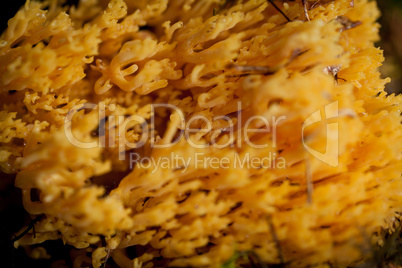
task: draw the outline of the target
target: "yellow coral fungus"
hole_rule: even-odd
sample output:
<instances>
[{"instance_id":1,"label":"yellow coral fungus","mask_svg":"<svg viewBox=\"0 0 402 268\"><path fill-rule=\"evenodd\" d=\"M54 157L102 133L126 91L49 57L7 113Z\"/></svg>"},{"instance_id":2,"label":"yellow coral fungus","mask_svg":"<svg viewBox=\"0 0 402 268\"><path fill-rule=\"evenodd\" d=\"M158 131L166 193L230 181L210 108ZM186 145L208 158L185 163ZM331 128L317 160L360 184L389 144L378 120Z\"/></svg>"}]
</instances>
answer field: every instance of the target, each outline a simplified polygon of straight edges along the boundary
<instances>
[{"instance_id":1,"label":"yellow coral fungus","mask_svg":"<svg viewBox=\"0 0 402 268\"><path fill-rule=\"evenodd\" d=\"M383 60L382 51L373 45L378 39L378 11L374 1L356 0L319 1L305 10L300 1L284 1L275 7L271 1L259 0L238 1L194 0L110 1L82 0L77 6L67 7L56 1L42 2L28 1L10 21L0 40L0 166L3 172L16 174L15 186L21 189L24 208L32 215L42 215L31 229L13 245L27 247L49 240L60 239L78 249L73 255L75 267L88 266L100 267L111 258L121 267L219 267L238 252L252 252L262 262L270 264L286 263L290 268L332 263L343 266L370 259L366 249L377 229L391 227L402 208L402 160L401 96L388 95L383 91L388 79L381 79L378 69ZM45 248L39 248L36 255L47 256ZM290 21L276 9L281 9Z\"/></svg>"}]
</instances>

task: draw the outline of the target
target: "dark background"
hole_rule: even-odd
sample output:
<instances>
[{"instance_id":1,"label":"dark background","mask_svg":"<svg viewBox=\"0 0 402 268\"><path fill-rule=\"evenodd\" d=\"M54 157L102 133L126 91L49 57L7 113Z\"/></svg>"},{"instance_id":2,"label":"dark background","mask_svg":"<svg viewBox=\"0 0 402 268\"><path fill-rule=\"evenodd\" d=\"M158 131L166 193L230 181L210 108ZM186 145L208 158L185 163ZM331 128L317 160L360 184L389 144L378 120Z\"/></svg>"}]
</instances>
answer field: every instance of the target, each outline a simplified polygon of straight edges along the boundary
<instances>
[{"instance_id":1,"label":"dark background","mask_svg":"<svg viewBox=\"0 0 402 268\"><path fill-rule=\"evenodd\" d=\"M33 260L29 258L22 248L15 249L10 241L16 232L20 231L24 226L28 226L32 219L25 211L22 206L22 201L21 190L14 187L15 175L9 175L5 174L0 171L0 256L0 267L3 268L13 267L17 268L28 267L39 267L43 268L48 267L72 267L72 263L69 263L69 252L72 247L63 245L62 241L47 241L39 245L46 248L48 254L52 256L53 260ZM0 12L0 33L6 29L8 20L13 17L20 7L24 6L25 0L0 0L1 5ZM66 4L75 4L79 0L67 0ZM59 263L51 265L56 260L62 260Z\"/></svg>"},{"instance_id":2,"label":"dark background","mask_svg":"<svg viewBox=\"0 0 402 268\"><path fill-rule=\"evenodd\" d=\"M384 51L385 58L385 62L381 69L383 77L391 77L392 81L386 87L387 92L400 94L402 91L402 0L378 0L378 5L381 11L382 15L379 22L382 26L380 34L381 34L381 40L377 45L381 47Z\"/></svg>"},{"instance_id":3,"label":"dark background","mask_svg":"<svg viewBox=\"0 0 402 268\"><path fill-rule=\"evenodd\" d=\"M21 202L21 190L14 187L14 176L7 175L0 172L0 180L2 180L0 190L0 267L28 267L50 267L50 262L45 260L35 261L28 258L22 249L14 250L10 241L11 237L24 226L28 225L32 219L24 212ZM384 49L386 60L381 69L383 77L392 77L392 82L385 87L388 93L402 93L402 1L398 0L379 0L378 4L383 15L379 21L382 25L381 32L381 40L377 45ZM0 32L3 32L7 26L8 19L12 17L25 2L25 0L1 0L0 17ZM68 259L68 247L64 246L61 241L48 241L44 243L49 253L55 259ZM69 0L65 3L74 4L79 0ZM71 262L66 264L71 267Z\"/></svg>"}]
</instances>

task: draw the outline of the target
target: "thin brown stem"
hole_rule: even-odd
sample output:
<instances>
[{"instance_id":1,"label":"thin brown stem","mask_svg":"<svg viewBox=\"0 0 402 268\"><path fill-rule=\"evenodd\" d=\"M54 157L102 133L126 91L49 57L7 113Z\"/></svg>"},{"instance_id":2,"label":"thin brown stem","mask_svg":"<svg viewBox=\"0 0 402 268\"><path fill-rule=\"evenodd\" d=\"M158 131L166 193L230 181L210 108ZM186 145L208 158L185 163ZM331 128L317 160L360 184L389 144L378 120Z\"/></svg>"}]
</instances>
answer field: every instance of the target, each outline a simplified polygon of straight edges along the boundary
<instances>
[{"instance_id":1,"label":"thin brown stem","mask_svg":"<svg viewBox=\"0 0 402 268\"><path fill-rule=\"evenodd\" d=\"M272 219L269 217L267 217L267 219L270 231L274 241L275 245L277 249L278 257L280 261L280 265L281 263L282 265L286 262L284 262L284 257L282 251L277 234L276 233L275 228L273 224Z\"/></svg>"},{"instance_id":2,"label":"thin brown stem","mask_svg":"<svg viewBox=\"0 0 402 268\"><path fill-rule=\"evenodd\" d=\"M289 22L291 21L285 13L271 0L268 0L279 13L282 14L283 17Z\"/></svg>"},{"instance_id":3,"label":"thin brown stem","mask_svg":"<svg viewBox=\"0 0 402 268\"><path fill-rule=\"evenodd\" d=\"M312 174L312 170L310 160L307 158L306 157L305 164L305 170L306 184L307 200L307 204L312 204L313 200L312 196L313 194L313 187Z\"/></svg>"},{"instance_id":4,"label":"thin brown stem","mask_svg":"<svg viewBox=\"0 0 402 268\"><path fill-rule=\"evenodd\" d=\"M310 21L310 19L308 13L307 1L306 0L302 0L302 4L304 9L305 16L308 21Z\"/></svg>"},{"instance_id":5,"label":"thin brown stem","mask_svg":"<svg viewBox=\"0 0 402 268\"><path fill-rule=\"evenodd\" d=\"M34 225L42 218L42 215L39 216L31 221L28 225L28 227L20 234L10 240L10 241L12 244L17 241L23 237L32 229L34 229ZM35 237L35 234L34 235Z\"/></svg>"}]
</instances>

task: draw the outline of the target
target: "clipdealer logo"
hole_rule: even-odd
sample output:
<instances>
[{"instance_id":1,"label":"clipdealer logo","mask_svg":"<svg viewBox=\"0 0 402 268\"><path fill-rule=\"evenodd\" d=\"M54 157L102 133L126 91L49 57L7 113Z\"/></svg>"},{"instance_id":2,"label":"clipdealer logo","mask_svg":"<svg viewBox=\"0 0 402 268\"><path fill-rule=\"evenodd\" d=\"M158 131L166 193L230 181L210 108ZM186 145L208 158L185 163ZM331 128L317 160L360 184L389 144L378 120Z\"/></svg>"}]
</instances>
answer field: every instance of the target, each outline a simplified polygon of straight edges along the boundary
<instances>
[{"instance_id":1,"label":"clipdealer logo","mask_svg":"<svg viewBox=\"0 0 402 268\"><path fill-rule=\"evenodd\" d=\"M310 115L304 122L302 128L302 142L305 149L313 156L317 159L333 167L338 166L339 160L339 122L331 122L331 119L339 118L339 105L338 100L334 102L329 104L324 107L324 108L317 111ZM305 136L305 128L316 123L326 123L326 141L325 152L320 152L310 147Z\"/></svg>"},{"instance_id":2,"label":"clipdealer logo","mask_svg":"<svg viewBox=\"0 0 402 268\"><path fill-rule=\"evenodd\" d=\"M212 146L218 149L229 147L241 147L243 141L249 146L256 149L269 147L274 148L277 146L277 127L286 120L286 116L283 115L277 118L274 115L270 120L260 115L256 115L248 118L244 125L242 122L241 103L239 101L235 124L229 116L218 116L211 119L201 116L195 116L187 120L181 110L176 106L169 104L150 104L150 118L145 118L138 115L125 116L119 115L112 115L106 116L106 109L113 113L116 109L116 105L104 105L88 103L78 105L69 111L65 119L65 134L70 143L80 148L111 147L118 147L119 151L119 160L125 160L126 156L126 148L138 148L143 147L148 140L152 148L168 148L176 144L184 138L188 144L194 148L206 148ZM302 126L301 133L302 144L307 152L317 159L335 168L338 164L339 144L339 123L334 119L339 117L338 101L335 101L310 115L304 122ZM98 114L99 122L97 131L99 138L95 141L80 141L74 136L72 128L72 121L75 114L83 109L90 110L98 110ZM178 131L178 135L169 135L175 136L175 140L165 140L161 138L154 137L155 121L155 108L162 108L171 111L170 119L176 122L177 128L170 129L169 131ZM326 132L325 137L326 141L325 152L321 152L312 148L310 141L312 140L310 136L305 134L307 128L317 123L326 124ZM249 133L269 133L271 138L267 144L257 144L249 139ZM211 133L212 138L210 144L201 144L193 142L190 135L197 133ZM140 138L135 142L131 142L126 139L126 131L134 126L136 126L141 129ZM222 120L227 121L228 128L223 129L212 129L213 123L218 120ZM229 137L226 143L222 144L217 142L217 139L222 132L227 133ZM192 123L198 121L204 122L204 128L192 128ZM111 140L118 135L118 144ZM277 158L280 156L276 155L272 158ZM105 141L107 136L110 141Z\"/></svg>"},{"instance_id":3,"label":"clipdealer logo","mask_svg":"<svg viewBox=\"0 0 402 268\"><path fill-rule=\"evenodd\" d=\"M250 116L243 125L241 102L238 102L237 116L234 118L222 115L210 118L200 115L196 115L186 119L184 113L176 106L169 104L150 104L150 117L146 118L138 115L132 115L128 117L121 115L110 115L106 116L106 110L112 112L116 109L115 105L102 106L91 103L87 103L78 105L70 110L66 116L64 128L66 136L70 143L79 148L114 147L125 148L138 148L143 147L148 140L152 148L168 148L177 144L183 137L191 147L199 149L210 147L219 149L227 147L241 147L243 142L253 148L259 148L276 147L277 126L287 118L284 116L267 118L261 115ZM74 115L81 110L98 110L98 114L99 122L97 130L98 134L98 140L94 141L81 141L74 136L74 132L72 128L72 123ZM170 128L160 137L155 137L155 109L162 108L171 112L170 120L176 127ZM270 133L270 139L265 143L260 144L252 141L249 137L249 133ZM125 132L135 126L139 127L140 139L135 142L131 142L125 138ZM210 133L210 143L200 143L192 139L192 134L205 134ZM213 125L219 121L226 121L225 127L214 129ZM230 137L223 143L219 142L219 136L224 133ZM119 137L117 146L112 139L118 135ZM199 122L202 127L194 127L193 123ZM172 140L165 137L174 137ZM106 141L107 136L110 140Z\"/></svg>"}]
</instances>

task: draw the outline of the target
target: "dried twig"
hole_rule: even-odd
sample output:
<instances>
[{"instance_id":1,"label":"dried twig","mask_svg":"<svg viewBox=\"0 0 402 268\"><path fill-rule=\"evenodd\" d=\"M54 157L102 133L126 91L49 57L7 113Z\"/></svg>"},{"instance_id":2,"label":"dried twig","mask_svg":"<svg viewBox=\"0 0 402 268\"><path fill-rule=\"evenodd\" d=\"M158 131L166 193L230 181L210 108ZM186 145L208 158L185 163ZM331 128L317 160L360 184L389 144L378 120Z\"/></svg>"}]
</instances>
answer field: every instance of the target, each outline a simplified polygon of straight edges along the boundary
<instances>
[{"instance_id":1,"label":"dried twig","mask_svg":"<svg viewBox=\"0 0 402 268\"><path fill-rule=\"evenodd\" d=\"M111 249L107 247L106 246L107 250L107 254L104 261L103 266L103 268L106 268L106 266L108 259L110 255Z\"/></svg>"},{"instance_id":2,"label":"dried twig","mask_svg":"<svg viewBox=\"0 0 402 268\"><path fill-rule=\"evenodd\" d=\"M341 32L354 28L362 24L362 22L360 21L352 21L348 18L345 16L338 16L336 20L344 27L340 29Z\"/></svg>"},{"instance_id":3,"label":"dried twig","mask_svg":"<svg viewBox=\"0 0 402 268\"><path fill-rule=\"evenodd\" d=\"M305 164L305 170L306 184L307 200L307 204L312 204L313 200L312 196L313 194L313 189L312 174L312 170L310 160L307 158L306 157Z\"/></svg>"},{"instance_id":4,"label":"dried twig","mask_svg":"<svg viewBox=\"0 0 402 268\"><path fill-rule=\"evenodd\" d=\"M32 229L34 229L34 225L42 218L42 215L39 215L38 217L32 220L31 221L28 225L28 227L20 234L10 240L10 244L11 242L12 244L17 241L23 237ZM34 235L35 237L35 234Z\"/></svg>"},{"instance_id":5,"label":"dried twig","mask_svg":"<svg viewBox=\"0 0 402 268\"><path fill-rule=\"evenodd\" d=\"M268 0L279 13L289 22L291 21L285 13L271 0Z\"/></svg>"},{"instance_id":6,"label":"dried twig","mask_svg":"<svg viewBox=\"0 0 402 268\"><path fill-rule=\"evenodd\" d=\"M284 258L281 247L280 246L279 240L276 233L275 228L270 217L267 217L267 220L271 234L273 238L276 248L277 248L278 256L281 265L284 265L285 261L284 262Z\"/></svg>"},{"instance_id":7,"label":"dried twig","mask_svg":"<svg viewBox=\"0 0 402 268\"><path fill-rule=\"evenodd\" d=\"M310 21L310 19L308 13L307 1L306 0L302 0L302 4L304 9L304 13L307 20Z\"/></svg>"},{"instance_id":8,"label":"dried twig","mask_svg":"<svg viewBox=\"0 0 402 268\"><path fill-rule=\"evenodd\" d=\"M346 82L346 80L342 78L338 77L338 74L341 68L341 66L339 65L331 65L333 66L328 66L325 68L324 69L324 73L332 75L337 83L338 83L338 80L342 80Z\"/></svg>"}]
</instances>

